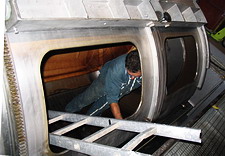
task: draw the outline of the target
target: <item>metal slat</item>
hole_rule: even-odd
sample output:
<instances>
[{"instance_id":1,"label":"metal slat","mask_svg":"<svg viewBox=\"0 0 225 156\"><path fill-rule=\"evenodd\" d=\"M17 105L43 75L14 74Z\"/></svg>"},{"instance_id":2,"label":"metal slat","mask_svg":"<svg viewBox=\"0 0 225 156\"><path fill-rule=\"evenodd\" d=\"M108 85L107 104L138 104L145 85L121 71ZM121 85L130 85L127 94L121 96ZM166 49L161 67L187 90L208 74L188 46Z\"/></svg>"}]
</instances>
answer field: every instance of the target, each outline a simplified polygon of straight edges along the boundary
<instances>
[{"instance_id":1,"label":"metal slat","mask_svg":"<svg viewBox=\"0 0 225 156\"><path fill-rule=\"evenodd\" d=\"M49 120L49 124L51 124L58 121L63 119L64 115L59 115L61 116L58 116Z\"/></svg>"},{"instance_id":2,"label":"metal slat","mask_svg":"<svg viewBox=\"0 0 225 156\"><path fill-rule=\"evenodd\" d=\"M75 151L89 155L94 156L149 156L151 155L132 151L131 151L118 148L104 145L95 143L91 143L76 139L67 137L65 136L60 136L52 134L50 134L50 143L53 145L57 146L74 151Z\"/></svg>"},{"instance_id":3,"label":"metal slat","mask_svg":"<svg viewBox=\"0 0 225 156\"><path fill-rule=\"evenodd\" d=\"M54 134L61 135L70 131L87 123L88 123L89 119L89 118L85 119L84 119L76 123L74 123L65 127L62 128L51 133Z\"/></svg>"},{"instance_id":4,"label":"metal slat","mask_svg":"<svg viewBox=\"0 0 225 156\"><path fill-rule=\"evenodd\" d=\"M119 127L119 123L114 123L116 124L113 124L99 131L98 131L95 133L83 139L83 141L90 142L92 142L98 139L114 130Z\"/></svg>"},{"instance_id":5,"label":"metal slat","mask_svg":"<svg viewBox=\"0 0 225 156\"><path fill-rule=\"evenodd\" d=\"M135 132L139 133L151 128L156 128L157 130L156 134L154 135L160 136L167 137L189 141L197 142L199 143L201 142L200 135L201 131L200 129L196 129L184 127L179 127L166 125L151 123L147 122L143 122L124 120L120 120L107 118L101 117L92 117L84 115L67 113L63 112L52 111L48 111L50 116L56 116L60 115L65 114L64 120L67 121L72 122L76 122L80 120L86 119L87 117L92 120L87 124L89 125L101 127L106 127L110 125L109 122L112 124L119 122L120 122L120 126L117 129L119 130Z\"/></svg>"},{"instance_id":6,"label":"metal slat","mask_svg":"<svg viewBox=\"0 0 225 156\"><path fill-rule=\"evenodd\" d=\"M126 144L122 147L122 149L131 150L132 150L144 139L150 136L155 134L157 131L157 129L155 128L152 128L148 129L145 131L141 133L136 136Z\"/></svg>"},{"instance_id":7,"label":"metal slat","mask_svg":"<svg viewBox=\"0 0 225 156\"><path fill-rule=\"evenodd\" d=\"M200 136L201 130L182 127L178 127L158 124L151 123L147 122L143 122L124 120L110 119L112 118L94 117L69 113L53 111L49 111L49 117L52 118L51 122L61 119L62 114L63 116L63 120L71 122L75 122L75 123L50 133L50 144L71 150L90 155L104 156L107 155L119 155L117 156L126 155L133 155L137 156L141 155L145 156L146 154L141 153L132 151L142 140L152 135L164 136L173 138L186 140L188 141L201 142ZM119 130L140 133L131 140L125 145L121 148L118 148L110 146L94 143L94 141L109 133L114 130ZM61 135L80 126L84 125L84 124L101 127L105 127L104 128L87 137L82 140L67 137Z\"/></svg>"}]
</instances>

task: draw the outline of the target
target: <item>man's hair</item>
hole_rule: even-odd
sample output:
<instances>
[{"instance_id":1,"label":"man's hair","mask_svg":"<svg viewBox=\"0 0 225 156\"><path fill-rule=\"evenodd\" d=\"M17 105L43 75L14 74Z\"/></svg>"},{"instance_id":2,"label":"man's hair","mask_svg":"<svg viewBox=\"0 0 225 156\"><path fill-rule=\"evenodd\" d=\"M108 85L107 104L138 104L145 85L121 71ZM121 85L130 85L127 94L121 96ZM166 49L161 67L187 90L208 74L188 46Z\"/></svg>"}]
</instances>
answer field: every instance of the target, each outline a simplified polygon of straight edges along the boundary
<instances>
[{"instance_id":1,"label":"man's hair","mask_svg":"<svg viewBox=\"0 0 225 156\"><path fill-rule=\"evenodd\" d=\"M141 71L141 67L140 62L139 54L137 50L135 50L130 52L129 52L126 57L125 63L125 67L128 68L126 69L134 73L139 72L137 71Z\"/></svg>"}]
</instances>

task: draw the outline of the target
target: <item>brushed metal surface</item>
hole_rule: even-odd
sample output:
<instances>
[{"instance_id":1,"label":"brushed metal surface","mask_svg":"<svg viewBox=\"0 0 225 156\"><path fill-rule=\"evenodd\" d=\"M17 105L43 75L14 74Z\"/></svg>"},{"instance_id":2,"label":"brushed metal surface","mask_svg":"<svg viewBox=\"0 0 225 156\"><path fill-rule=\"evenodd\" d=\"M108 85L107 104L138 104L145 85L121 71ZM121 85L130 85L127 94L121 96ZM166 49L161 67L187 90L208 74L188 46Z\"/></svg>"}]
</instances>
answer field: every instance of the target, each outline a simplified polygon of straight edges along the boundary
<instances>
[{"instance_id":1,"label":"brushed metal surface","mask_svg":"<svg viewBox=\"0 0 225 156\"><path fill-rule=\"evenodd\" d=\"M139 107L135 114L129 118L133 119L140 120L148 116L150 110L154 112L150 107L155 108L153 107L158 101L158 95L160 90L159 85L159 75L163 73L159 72L158 54L154 44L154 40L152 37L150 28L112 28L110 29L80 29L60 31L48 31L16 34L12 33L7 34L10 42L10 47L14 61L18 84L20 92L21 100L24 116L24 121L26 129L28 148L29 153L33 153L40 154L48 149L48 129L46 108L40 68L40 66L42 59L47 52L54 49L58 49L74 47L78 47L103 44L125 42L131 42L136 45L140 52L140 56L142 60L143 72L143 96Z\"/></svg>"}]
</instances>

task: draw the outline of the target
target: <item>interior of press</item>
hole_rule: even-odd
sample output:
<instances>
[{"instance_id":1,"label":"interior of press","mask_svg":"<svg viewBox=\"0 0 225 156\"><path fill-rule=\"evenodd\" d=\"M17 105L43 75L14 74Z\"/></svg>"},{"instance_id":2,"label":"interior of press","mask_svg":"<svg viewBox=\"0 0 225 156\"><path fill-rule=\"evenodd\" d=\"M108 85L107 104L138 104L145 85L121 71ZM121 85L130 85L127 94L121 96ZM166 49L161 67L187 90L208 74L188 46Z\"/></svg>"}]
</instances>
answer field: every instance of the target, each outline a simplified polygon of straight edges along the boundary
<instances>
[{"instance_id":1,"label":"interior of press","mask_svg":"<svg viewBox=\"0 0 225 156\"><path fill-rule=\"evenodd\" d=\"M71 99L83 91L98 77L99 71L104 64L109 61L119 56L127 53L136 46L131 43L119 43L117 44L113 44L92 46L75 48L63 49L49 51L45 56L42 61L41 71L44 87L46 104L47 110L64 111L66 104L73 100ZM125 118L133 114L136 110L140 102L141 94L141 88L135 90L131 93L120 100L119 103L122 113ZM101 115L107 117L113 117L110 110L107 110ZM88 106L76 113L85 114L89 106ZM129 107L126 106L129 104Z\"/></svg>"}]
</instances>

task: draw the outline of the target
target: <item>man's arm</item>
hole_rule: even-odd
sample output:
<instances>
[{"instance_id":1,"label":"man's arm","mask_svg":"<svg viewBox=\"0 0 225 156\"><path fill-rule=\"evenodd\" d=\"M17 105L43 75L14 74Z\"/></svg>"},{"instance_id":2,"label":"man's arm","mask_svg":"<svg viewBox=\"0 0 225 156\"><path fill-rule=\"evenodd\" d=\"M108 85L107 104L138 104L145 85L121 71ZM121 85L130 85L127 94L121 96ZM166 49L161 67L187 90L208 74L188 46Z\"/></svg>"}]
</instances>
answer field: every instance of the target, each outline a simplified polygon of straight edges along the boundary
<instances>
[{"instance_id":1,"label":"man's arm","mask_svg":"<svg viewBox=\"0 0 225 156\"><path fill-rule=\"evenodd\" d=\"M105 91L107 102L110 104L111 110L113 114L116 119L120 119L124 118L122 117L118 103L120 93L122 84L124 80L125 70L125 61L126 55L123 55L115 59L110 63L108 65L107 72L105 76Z\"/></svg>"},{"instance_id":2,"label":"man's arm","mask_svg":"<svg viewBox=\"0 0 225 156\"><path fill-rule=\"evenodd\" d=\"M119 103L112 103L110 104L111 110L113 114L116 119L123 119L122 114L121 116L120 108L118 104Z\"/></svg>"}]
</instances>

